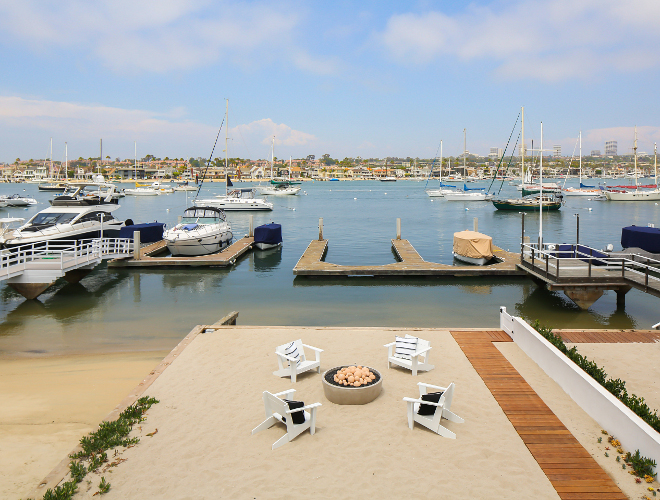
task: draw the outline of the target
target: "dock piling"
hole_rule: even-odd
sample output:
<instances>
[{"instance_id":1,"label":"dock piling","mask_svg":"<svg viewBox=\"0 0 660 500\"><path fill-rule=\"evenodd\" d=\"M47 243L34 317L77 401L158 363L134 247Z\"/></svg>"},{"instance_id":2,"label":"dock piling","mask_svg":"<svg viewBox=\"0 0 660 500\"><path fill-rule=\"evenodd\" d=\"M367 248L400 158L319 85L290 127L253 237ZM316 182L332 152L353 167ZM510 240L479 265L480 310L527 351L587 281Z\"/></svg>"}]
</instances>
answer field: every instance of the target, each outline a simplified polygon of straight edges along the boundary
<instances>
[{"instance_id":1,"label":"dock piling","mask_svg":"<svg viewBox=\"0 0 660 500\"><path fill-rule=\"evenodd\" d=\"M250 214L249 219L249 237L253 237L254 235L254 218L253 214Z\"/></svg>"},{"instance_id":2,"label":"dock piling","mask_svg":"<svg viewBox=\"0 0 660 500\"><path fill-rule=\"evenodd\" d=\"M402 219L398 218L396 220L396 238L397 240L401 240L401 220Z\"/></svg>"},{"instance_id":3,"label":"dock piling","mask_svg":"<svg viewBox=\"0 0 660 500\"><path fill-rule=\"evenodd\" d=\"M479 218L475 217L473 219L473 230L474 232L478 232L478 219Z\"/></svg>"},{"instance_id":4,"label":"dock piling","mask_svg":"<svg viewBox=\"0 0 660 500\"><path fill-rule=\"evenodd\" d=\"M140 231L134 231L133 236L133 256L134 260L140 260Z\"/></svg>"},{"instance_id":5,"label":"dock piling","mask_svg":"<svg viewBox=\"0 0 660 500\"><path fill-rule=\"evenodd\" d=\"M323 236L323 218L319 218L319 241L321 241L324 239Z\"/></svg>"}]
</instances>

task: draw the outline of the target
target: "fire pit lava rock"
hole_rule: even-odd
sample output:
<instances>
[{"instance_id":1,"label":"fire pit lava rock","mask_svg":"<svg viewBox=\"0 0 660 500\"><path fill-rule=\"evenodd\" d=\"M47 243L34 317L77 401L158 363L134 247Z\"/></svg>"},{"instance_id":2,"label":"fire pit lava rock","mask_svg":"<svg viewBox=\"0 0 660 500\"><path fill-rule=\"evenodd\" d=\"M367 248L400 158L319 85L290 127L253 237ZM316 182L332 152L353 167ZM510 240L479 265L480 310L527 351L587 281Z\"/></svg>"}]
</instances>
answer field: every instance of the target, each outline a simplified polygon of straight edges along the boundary
<instances>
[{"instance_id":1,"label":"fire pit lava rock","mask_svg":"<svg viewBox=\"0 0 660 500\"><path fill-rule=\"evenodd\" d=\"M382 378L379 372L375 369L358 365L351 365L349 366L340 366L328 370L323 374L322 381L325 397L330 401L336 404L343 405L360 405L369 403L377 398L382 389ZM359 383L359 386L354 386L348 385L348 376L338 382L334 379L343 369L346 374L346 369L356 371L357 369L359 375L373 374L373 379L367 376L360 377L361 380L369 379L368 381ZM352 383L357 383L358 377L353 377ZM342 381L346 379L346 386Z\"/></svg>"}]
</instances>

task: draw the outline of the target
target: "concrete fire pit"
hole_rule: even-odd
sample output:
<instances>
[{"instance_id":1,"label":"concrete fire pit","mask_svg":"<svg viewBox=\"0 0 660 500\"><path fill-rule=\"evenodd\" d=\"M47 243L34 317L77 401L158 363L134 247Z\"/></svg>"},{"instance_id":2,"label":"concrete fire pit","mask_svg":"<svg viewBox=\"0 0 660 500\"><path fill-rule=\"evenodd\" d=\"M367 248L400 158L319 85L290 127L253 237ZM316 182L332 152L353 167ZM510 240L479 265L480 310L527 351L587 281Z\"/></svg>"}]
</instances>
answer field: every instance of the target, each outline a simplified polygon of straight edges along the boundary
<instances>
[{"instance_id":1,"label":"concrete fire pit","mask_svg":"<svg viewBox=\"0 0 660 500\"><path fill-rule=\"evenodd\" d=\"M325 397L330 401L336 404L343 405L360 405L369 403L377 398L382 389L382 378L379 372L372 368L367 367L376 377L373 381L365 385L359 387L355 387L340 385L334 382L334 377L337 372L349 365L332 368L323 373L322 381Z\"/></svg>"}]
</instances>

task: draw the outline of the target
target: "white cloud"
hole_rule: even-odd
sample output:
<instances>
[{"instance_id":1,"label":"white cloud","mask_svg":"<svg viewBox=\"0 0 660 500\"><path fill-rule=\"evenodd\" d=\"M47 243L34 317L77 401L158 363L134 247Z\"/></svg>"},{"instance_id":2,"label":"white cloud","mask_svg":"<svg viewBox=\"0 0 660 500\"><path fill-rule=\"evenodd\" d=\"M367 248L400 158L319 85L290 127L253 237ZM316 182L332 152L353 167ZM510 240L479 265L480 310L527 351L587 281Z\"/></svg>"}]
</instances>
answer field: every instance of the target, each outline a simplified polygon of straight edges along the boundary
<instances>
[{"instance_id":1,"label":"white cloud","mask_svg":"<svg viewBox=\"0 0 660 500\"><path fill-rule=\"evenodd\" d=\"M622 71L655 67L660 64L660 32L656 29L660 16L660 1L632 0L625 2L614 0L546 0L528 1L518 0L511 2L494 2L489 6L470 6L460 13L450 15L434 11L421 14L404 13L391 16L383 32L378 35L379 40L393 58L404 63L429 64L444 56L450 56L463 61L478 60L497 67L497 74L508 79L522 78L552 81L589 77L601 71L614 69Z\"/></svg>"},{"instance_id":2,"label":"white cloud","mask_svg":"<svg viewBox=\"0 0 660 500\"><path fill-rule=\"evenodd\" d=\"M62 130L66 130L66 136L57 138L62 142L67 141L73 157L81 156L85 157L97 155L99 138L103 138L104 144L116 151L108 153L113 156L131 157L133 153L133 141L138 141L138 153L146 151L157 156L182 157L208 155L218 130L216 126L185 120L184 110L177 108L165 113L156 113L145 110L130 110L99 105L49 101L9 96L0 96L0 135L11 140L4 140L3 161L34 155L35 145L49 137L60 135ZM265 158L264 149L256 144L268 145L269 152L271 136L276 135L276 145L287 148L286 154L298 155L305 154L306 148L318 143L316 136L268 119L263 119L244 125L238 125L230 129L229 134L235 143L230 144L230 154ZM243 154L246 148L257 156ZM217 153L223 148L216 148L216 156L223 156Z\"/></svg>"},{"instance_id":3,"label":"white cloud","mask_svg":"<svg viewBox=\"0 0 660 500\"><path fill-rule=\"evenodd\" d=\"M209 0L178 1L174 0L149 0L137 2L125 0L101 0L93 2L78 0L63 0L45 3L37 0L0 0L0 31L5 32L5 42L16 41L44 54L55 48L75 49L91 59L95 58L114 71L136 71L167 72L211 65L218 62L231 62L245 66L259 66L266 62L283 61L305 71L328 74L336 64L316 59L296 46L295 31L301 21L299 11L283 3L272 7L263 2L216 2Z\"/></svg>"}]
</instances>

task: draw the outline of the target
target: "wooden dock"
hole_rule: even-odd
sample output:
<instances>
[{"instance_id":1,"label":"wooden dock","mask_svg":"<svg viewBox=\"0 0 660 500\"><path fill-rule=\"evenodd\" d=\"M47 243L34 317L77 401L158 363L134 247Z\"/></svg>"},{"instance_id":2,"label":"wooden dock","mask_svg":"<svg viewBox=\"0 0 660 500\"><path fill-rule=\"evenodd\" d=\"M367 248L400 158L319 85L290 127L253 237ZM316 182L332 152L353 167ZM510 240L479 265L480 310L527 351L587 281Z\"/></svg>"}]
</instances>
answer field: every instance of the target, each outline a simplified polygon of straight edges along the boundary
<instances>
[{"instance_id":1,"label":"wooden dock","mask_svg":"<svg viewBox=\"0 0 660 500\"><path fill-rule=\"evenodd\" d=\"M609 476L509 362L493 344L493 332L472 332L450 331L468 359L484 382L543 471L561 499L568 500L588 499L593 500L626 500L626 496Z\"/></svg>"},{"instance_id":2,"label":"wooden dock","mask_svg":"<svg viewBox=\"0 0 660 500\"><path fill-rule=\"evenodd\" d=\"M232 266L237 259L251 249L255 238L246 236L240 239L222 251L216 254L193 257L160 257L158 255L164 252L167 243L163 240L141 248L139 259L134 259L113 260L108 262L108 267L225 267Z\"/></svg>"},{"instance_id":3,"label":"wooden dock","mask_svg":"<svg viewBox=\"0 0 660 500\"><path fill-rule=\"evenodd\" d=\"M392 239L392 248L400 262L381 265L340 265L326 262L323 260L327 252L328 240L322 239L311 242L293 269L293 274L299 276L435 276L456 277L479 276L526 276L526 272L517 268L516 264L520 259L519 255L501 249L496 246L494 252L499 262L484 266L472 266L468 265L456 266L442 264L425 261L407 239Z\"/></svg>"}]
</instances>

